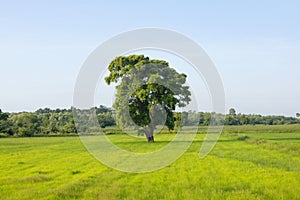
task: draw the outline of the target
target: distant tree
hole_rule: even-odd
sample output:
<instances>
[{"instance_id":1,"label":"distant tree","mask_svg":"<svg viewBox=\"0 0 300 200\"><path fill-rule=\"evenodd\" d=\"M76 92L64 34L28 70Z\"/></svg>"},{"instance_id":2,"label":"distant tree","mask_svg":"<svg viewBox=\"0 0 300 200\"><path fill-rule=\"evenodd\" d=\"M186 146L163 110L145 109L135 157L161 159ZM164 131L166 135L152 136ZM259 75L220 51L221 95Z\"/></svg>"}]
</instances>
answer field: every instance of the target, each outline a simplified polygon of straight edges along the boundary
<instances>
[{"instance_id":1,"label":"distant tree","mask_svg":"<svg viewBox=\"0 0 300 200\"><path fill-rule=\"evenodd\" d=\"M234 108L230 108L229 111L229 115L234 116L236 116L236 112Z\"/></svg>"},{"instance_id":2,"label":"distant tree","mask_svg":"<svg viewBox=\"0 0 300 200\"><path fill-rule=\"evenodd\" d=\"M76 133L76 128L74 122L74 120L71 120L69 121L62 127L61 132L64 133Z\"/></svg>"},{"instance_id":3,"label":"distant tree","mask_svg":"<svg viewBox=\"0 0 300 200\"><path fill-rule=\"evenodd\" d=\"M9 116L7 113L3 113L1 109L0 110L0 133L8 134L11 135L12 133L10 124L8 120Z\"/></svg>"},{"instance_id":4,"label":"distant tree","mask_svg":"<svg viewBox=\"0 0 300 200\"><path fill-rule=\"evenodd\" d=\"M187 112L183 111L181 114L181 118L180 118L182 126L188 125L189 124L188 117L189 116Z\"/></svg>"},{"instance_id":5,"label":"distant tree","mask_svg":"<svg viewBox=\"0 0 300 200\"><path fill-rule=\"evenodd\" d=\"M111 112L111 109L102 105L100 105L98 109L96 106L95 110L96 108L96 114L102 113Z\"/></svg>"},{"instance_id":6,"label":"distant tree","mask_svg":"<svg viewBox=\"0 0 300 200\"><path fill-rule=\"evenodd\" d=\"M239 117L241 116L237 116L236 112L234 108L230 108L229 110L229 114L225 116L225 120L224 124L227 125L239 125L240 123L240 122L238 118Z\"/></svg>"},{"instance_id":7,"label":"distant tree","mask_svg":"<svg viewBox=\"0 0 300 200\"><path fill-rule=\"evenodd\" d=\"M210 124L211 118L211 113L204 113L203 118L203 125L209 126L208 125Z\"/></svg>"},{"instance_id":8,"label":"distant tree","mask_svg":"<svg viewBox=\"0 0 300 200\"><path fill-rule=\"evenodd\" d=\"M7 120L9 116L7 113L3 113L1 109L0 110L0 120Z\"/></svg>"},{"instance_id":9,"label":"distant tree","mask_svg":"<svg viewBox=\"0 0 300 200\"><path fill-rule=\"evenodd\" d=\"M238 114L237 118L238 116L238 121L239 121L241 125L245 125L249 124L249 118L244 114Z\"/></svg>"},{"instance_id":10,"label":"distant tree","mask_svg":"<svg viewBox=\"0 0 300 200\"><path fill-rule=\"evenodd\" d=\"M12 115L10 119L13 123L13 132L19 136L32 136L40 133L40 122L37 116L37 114L24 112L22 113Z\"/></svg>"},{"instance_id":11,"label":"distant tree","mask_svg":"<svg viewBox=\"0 0 300 200\"><path fill-rule=\"evenodd\" d=\"M271 116L267 116L267 118L266 116L264 120L266 125L273 125L274 121L274 118Z\"/></svg>"},{"instance_id":12,"label":"distant tree","mask_svg":"<svg viewBox=\"0 0 300 200\"><path fill-rule=\"evenodd\" d=\"M49 108L45 108L43 109L41 108L37 110L36 113L39 114L51 113L53 111Z\"/></svg>"},{"instance_id":13,"label":"distant tree","mask_svg":"<svg viewBox=\"0 0 300 200\"><path fill-rule=\"evenodd\" d=\"M110 83L120 81L120 84L116 87L117 91L116 98L113 106L116 110L116 121L119 126L123 127L128 125L128 118L130 117L136 124L142 127L147 138L148 142L154 142L154 128L163 120L161 117L166 115L165 124L169 129L174 129L174 116L173 112L177 106L182 107L190 102L190 92L188 86L184 86L186 79L186 74L180 74L170 67L166 61L160 60L151 60L143 55L131 55L129 56L121 56L116 58L109 64L108 69L111 73L104 79L109 86ZM128 94L129 89L140 82L143 81L133 94ZM152 83L154 82L161 81L168 85L172 86L172 90L163 85ZM128 116L124 110L128 104L130 116Z\"/></svg>"},{"instance_id":14,"label":"distant tree","mask_svg":"<svg viewBox=\"0 0 300 200\"><path fill-rule=\"evenodd\" d=\"M104 113L99 113L97 116L99 123L101 128L104 128L108 126L113 126L117 123L115 123L115 119L114 118L110 112L106 112Z\"/></svg>"},{"instance_id":15,"label":"distant tree","mask_svg":"<svg viewBox=\"0 0 300 200\"><path fill-rule=\"evenodd\" d=\"M296 113L296 117L299 118L300 117L300 113Z\"/></svg>"}]
</instances>

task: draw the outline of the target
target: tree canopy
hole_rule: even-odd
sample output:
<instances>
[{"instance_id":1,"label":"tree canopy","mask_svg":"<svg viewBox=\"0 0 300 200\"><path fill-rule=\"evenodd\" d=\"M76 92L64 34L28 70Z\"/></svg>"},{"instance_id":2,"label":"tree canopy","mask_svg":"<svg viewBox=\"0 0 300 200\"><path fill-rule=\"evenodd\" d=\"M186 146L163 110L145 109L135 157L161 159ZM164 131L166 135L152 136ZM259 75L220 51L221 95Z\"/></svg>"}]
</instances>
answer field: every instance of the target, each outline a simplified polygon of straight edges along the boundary
<instances>
[{"instance_id":1,"label":"tree canopy","mask_svg":"<svg viewBox=\"0 0 300 200\"><path fill-rule=\"evenodd\" d=\"M116 122L121 128L135 124L142 127L149 143L154 141L153 131L157 125L165 125L170 129L174 129L174 113L176 106L183 107L191 101L189 87L185 85L187 75L178 73L175 69L171 68L166 61L151 59L142 55L131 55L129 56L121 56L117 57L109 64L108 69L111 73L105 78L106 84L111 84L112 82L119 83L116 87L117 91L116 98L113 106L116 110Z\"/></svg>"}]
</instances>

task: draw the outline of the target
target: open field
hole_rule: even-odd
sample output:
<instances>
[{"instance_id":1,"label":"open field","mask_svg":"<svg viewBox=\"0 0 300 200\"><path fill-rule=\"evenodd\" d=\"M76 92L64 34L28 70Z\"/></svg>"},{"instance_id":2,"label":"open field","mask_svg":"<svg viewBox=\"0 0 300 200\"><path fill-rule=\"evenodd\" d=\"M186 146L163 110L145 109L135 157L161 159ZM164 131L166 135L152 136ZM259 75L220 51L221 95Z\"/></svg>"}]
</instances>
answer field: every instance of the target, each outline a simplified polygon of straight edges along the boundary
<instances>
[{"instance_id":1,"label":"open field","mask_svg":"<svg viewBox=\"0 0 300 200\"><path fill-rule=\"evenodd\" d=\"M300 132L268 131L263 129L252 131L233 131L226 134L226 127L224 133L211 153L205 159L199 159L198 154L204 135L199 134L186 153L179 159L168 167L151 173L135 174L123 173L107 167L100 163L87 152L78 137L4 138L0 138L0 199L143 199L300 199ZM156 135L156 142L152 144L145 143L145 139L137 139L122 135L108 135L110 139L122 148L144 152L157 149L168 143L172 138L171 134ZM286 125L286 130L291 129Z\"/></svg>"}]
</instances>

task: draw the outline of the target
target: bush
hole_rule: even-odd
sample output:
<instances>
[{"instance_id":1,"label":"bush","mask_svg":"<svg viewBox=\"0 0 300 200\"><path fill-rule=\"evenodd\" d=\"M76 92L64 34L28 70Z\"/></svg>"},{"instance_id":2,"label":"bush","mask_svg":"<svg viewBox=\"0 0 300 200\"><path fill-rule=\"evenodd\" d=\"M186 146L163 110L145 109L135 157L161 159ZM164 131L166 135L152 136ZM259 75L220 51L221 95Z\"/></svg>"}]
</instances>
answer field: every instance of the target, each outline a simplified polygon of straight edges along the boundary
<instances>
[{"instance_id":1,"label":"bush","mask_svg":"<svg viewBox=\"0 0 300 200\"><path fill-rule=\"evenodd\" d=\"M8 137L8 134L2 133L0 133L0 138L3 138Z\"/></svg>"},{"instance_id":2,"label":"bush","mask_svg":"<svg viewBox=\"0 0 300 200\"><path fill-rule=\"evenodd\" d=\"M241 136L237 138L237 140L244 141L250 138L246 135L243 136Z\"/></svg>"}]
</instances>

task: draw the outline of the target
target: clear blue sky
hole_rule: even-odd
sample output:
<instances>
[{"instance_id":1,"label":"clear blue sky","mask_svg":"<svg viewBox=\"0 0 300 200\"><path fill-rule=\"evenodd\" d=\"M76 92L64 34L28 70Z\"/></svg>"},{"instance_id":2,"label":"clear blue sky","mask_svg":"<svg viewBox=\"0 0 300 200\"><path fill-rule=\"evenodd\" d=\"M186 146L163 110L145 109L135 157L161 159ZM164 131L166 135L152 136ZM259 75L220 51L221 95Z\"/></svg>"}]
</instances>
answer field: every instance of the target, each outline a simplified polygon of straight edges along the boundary
<instances>
[{"instance_id":1,"label":"clear blue sky","mask_svg":"<svg viewBox=\"0 0 300 200\"><path fill-rule=\"evenodd\" d=\"M296 112L300 112L300 5L299 1L128 1L13 1L0 2L0 108L5 111L33 111L41 107L59 108L69 108L72 104L72 98L75 80L81 65L93 49L112 36L128 30L145 27L155 27L171 29L187 35L203 47L215 63L222 77L226 94L226 108L234 107L239 112L269 114L281 114L294 116Z\"/></svg>"}]
</instances>

